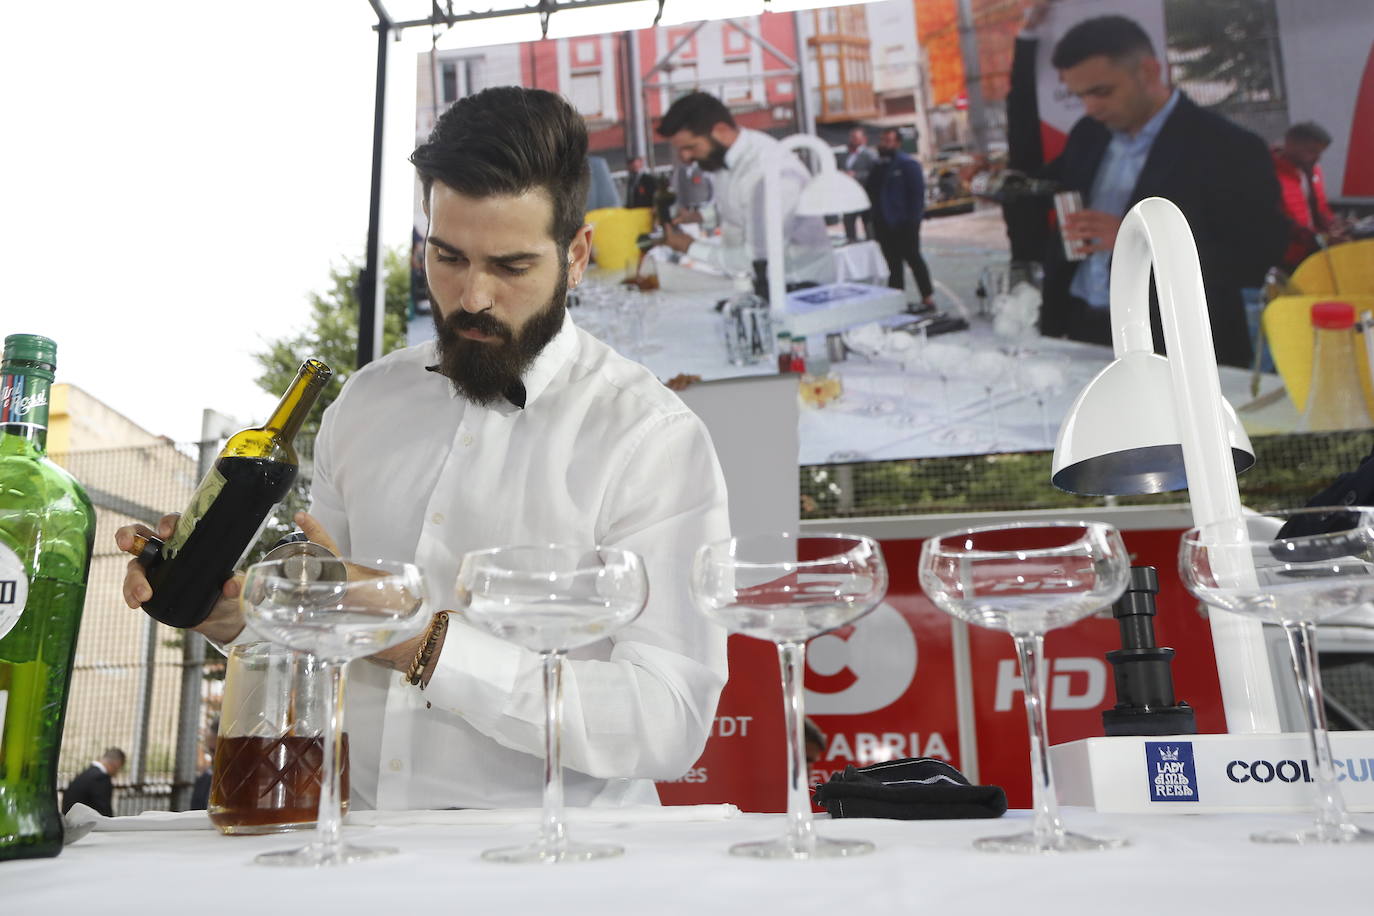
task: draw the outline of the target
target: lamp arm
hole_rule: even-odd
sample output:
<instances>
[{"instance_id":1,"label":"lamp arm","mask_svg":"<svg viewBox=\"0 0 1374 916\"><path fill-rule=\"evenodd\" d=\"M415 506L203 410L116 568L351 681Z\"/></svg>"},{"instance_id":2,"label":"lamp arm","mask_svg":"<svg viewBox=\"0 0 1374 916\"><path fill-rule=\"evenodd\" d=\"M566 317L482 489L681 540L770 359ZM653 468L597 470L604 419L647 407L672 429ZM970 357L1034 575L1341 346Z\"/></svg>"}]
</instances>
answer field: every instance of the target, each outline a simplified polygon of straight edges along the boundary
<instances>
[{"instance_id":1,"label":"lamp arm","mask_svg":"<svg viewBox=\"0 0 1374 916\"><path fill-rule=\"evenodd\" d=\"M806 149L811 152L815 160L819 165L819 172L836 171L835 158L834 154L831 150L820 138L813 134L799 133L784 138L780 142L783 149L794 152L799 149Z\"/></svg>"},{"instance_id":2,"label":"lamp arm","mask_svg":"<svg viewBox=\"0 0 1374 916\"><path fill-rule=\"evenodd\" d=\"M1111 281L1111 309L1116 355L1153 348L1149 319L1150 272L1153 265L1162 325L1169 357L1174 412L1177 419L1194 523L1204 525L1241 515L1242 509L1224 409L1197 247L1186 218L1173 202L1158 197L1145 199L1134 206L1122 221L1114 248ZM1272 676L1260 622L1216 612L1210 618L1228 727L1232 733L1271 733L1280 729Z\"/></svg>"},{"instance_id":3,"label":"lamp arm","mask_svg":"<svg viewBox=\"0 0 1374 916\"><path fill-rule=\"evenodd\" d=\"M812 152L821 174L837 171L831 149L818 137L812 134L800 133L785 137L769 151L765 161L764 176L765 199L764 204L768 288L771 311L785 312L785 240L783 236L784 221L781 197L781 173L786 160L782 157L791 156L796 149L807 149Z\"/></svg>"},{"instance_id":4,"label":"lamp arm","mask_svg":"<svg viewBox=\"0 0 1374 916\"><path fill-rule=\"evenodd\" d=\"M1242 511L1228 434L1198 253L1188 221L1174 203L1162 198L1147 198L1133 207L1121 224L1114 251L1111 287L1116 353L1153 349L1149 318L1149 276L1153 265L1165 341L1170 359L1174 405L1180 428L1187 479L1195 522L1200 525L1238 516Z\"/></svg>"},{"instance_id":5,"label":"lamp arm","mask_svg":"<svg viewBox=\"0 0 1374 916\"><path fill-rule=\"evenodd\" d=\"M765 161L764 173L765 237L767 260L767 274L770 310L777 316L785 312L785 267L784 262L785 244L783 236L783 219L781 197L781 169L784 161L782 157L792 154L779 145L768 150Z\"/></svg>"}]
</instances>

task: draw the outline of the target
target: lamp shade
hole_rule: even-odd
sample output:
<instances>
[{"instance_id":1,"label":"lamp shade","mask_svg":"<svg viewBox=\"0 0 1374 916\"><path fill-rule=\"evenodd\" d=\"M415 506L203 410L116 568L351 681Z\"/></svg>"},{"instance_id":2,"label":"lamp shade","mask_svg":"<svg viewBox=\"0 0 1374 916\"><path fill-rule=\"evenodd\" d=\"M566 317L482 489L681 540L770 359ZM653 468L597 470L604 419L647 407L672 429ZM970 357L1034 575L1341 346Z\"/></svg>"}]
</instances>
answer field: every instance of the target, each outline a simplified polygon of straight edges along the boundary
<instances>
[{"instance_id":1,"label":"lamp shade","mask_svg":"<svg viewBox=\"0 0 1374 916\"><path fill-rule=\"evenodd\" d=\"M1179 490L1187 487L1181 433L1174 404L1173 379L1169 360L1151 352L1131 351L1114 360L1081 391L1061 427L1052 465L1052 482L1057 488L1082 495L1139 495ZM1236 473L1242 472L1255 464L1253 448L1231 405L1222 400L1225 432Z\"/></svg>"},{"instance_id":2,"label":"lamp shade","mask_svg":"<svg viewBox=\"0 0 1374 916\"><path fill-rule=\"evenodd\" d=\"M834 169L823 169L806 183L799 198L797 212L802 215L819 216L860 212L870 208L871 202L865 190L855 179Z\"/></svg>"}]
</instances>

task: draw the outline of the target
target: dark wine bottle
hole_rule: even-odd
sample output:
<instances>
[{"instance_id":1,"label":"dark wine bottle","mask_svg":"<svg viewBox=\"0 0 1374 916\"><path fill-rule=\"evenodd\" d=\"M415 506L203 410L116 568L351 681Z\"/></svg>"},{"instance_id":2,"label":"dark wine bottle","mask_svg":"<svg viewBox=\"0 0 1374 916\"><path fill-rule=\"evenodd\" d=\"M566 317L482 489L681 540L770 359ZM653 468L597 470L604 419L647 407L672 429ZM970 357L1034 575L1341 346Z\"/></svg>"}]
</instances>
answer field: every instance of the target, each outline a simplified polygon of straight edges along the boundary
<instances>
[{"instance_id":1,"label":"dark wine bottle","mask_svg":"<svg viewBox=\"0 0 1374 916\"><path fill-rule=\"evenodd\" d=\"M131 552L137 556L147 572L153 595L141 606L151 617L177 628L192 628L206 619L235 568L255 542L273 508L287 495L296 477L300 463L292 441L333 371L318 359L307 359L265 425L243 430L230 437L181 516L171 537L165 543L156 538L136 538Z\"/></svg>"}]
</instances>

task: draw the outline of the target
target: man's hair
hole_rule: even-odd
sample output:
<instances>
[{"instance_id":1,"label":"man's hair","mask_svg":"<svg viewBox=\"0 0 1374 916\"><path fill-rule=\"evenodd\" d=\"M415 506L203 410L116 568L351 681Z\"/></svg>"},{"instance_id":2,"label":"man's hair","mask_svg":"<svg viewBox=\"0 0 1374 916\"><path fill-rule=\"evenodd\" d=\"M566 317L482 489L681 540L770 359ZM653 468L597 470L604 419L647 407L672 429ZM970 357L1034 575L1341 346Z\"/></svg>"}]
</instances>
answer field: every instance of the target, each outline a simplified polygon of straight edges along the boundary
<instances>
[{"instance_id":1,"label":"man's hair","mask_svg":"<svg viewBox=\"0 0 1374 916\"><path fill-rule=\"evenodd\" d=\"M1323 128L1311 120L1294 124L1287 129L1284 136L1284 140L1298 142L1310 142L1325 146L1330 145L1333 137Z\"/></svg>"},{"instance_id":2,"label":"man's hair","mask_svg":"<svg viewBox=\"0 0 1374 916\"><path fill-rule=\"evenodd\" d=\"M124 751L117 747L108 747L101 755L101 760L108 760L117 761L122 765L126 759L126 755Z\"/></svg>"},{"instance_id":3,"label":"man's hair","mask_svg":"<svg viewBox=\"0 0 1374 916\"><path fill-rule=\"evenodd\" d=\"M717 123L724 123L731 127L737 126L727 107L717 98L705 92L693 92L682 97L673 103L661 119L657 132L662 138L669 138L685 129L698 136L707 136Z\"/></svg>"},{"instance_id":4,"label":"man's hair","mask_svg":"<svg viewBox=\"0 0 1374 916\"><path fill-rule=\"evenodd\" d=\"M1135 20L1119 15L1106 15L1087 19L1075 25L1064 34L1054 47L1051 62L1056 69L1069 69L1095 56L1105 56L1116 64L1156 55L1150 38Z\"/></svg>"},{"instance_id":5,"label":"man's hair","mask_svg":"<svg viewBox=\"0 0 1374 916\"><path fill-rule=\"evenodd\" d=\"M587 161L588 137L585 122L563 98L545 90L505 86L490 88L456 101L438 120L427 141L416 148L410 157L420 177L426 200L435 180L466 196L478 198L522 194L538 187L547 193L554 207L550 235L563 249L570 245L584 221L589 175Z\"/></svg>"}]
</instances>

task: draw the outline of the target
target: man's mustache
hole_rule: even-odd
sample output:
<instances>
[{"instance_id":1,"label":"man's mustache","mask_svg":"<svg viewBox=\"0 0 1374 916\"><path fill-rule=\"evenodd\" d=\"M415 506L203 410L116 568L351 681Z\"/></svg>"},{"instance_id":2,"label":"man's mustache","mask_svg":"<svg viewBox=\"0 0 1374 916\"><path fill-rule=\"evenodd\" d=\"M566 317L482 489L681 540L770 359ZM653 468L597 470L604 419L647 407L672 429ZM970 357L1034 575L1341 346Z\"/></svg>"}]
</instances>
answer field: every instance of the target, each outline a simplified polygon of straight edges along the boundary
<instances>
[{"instance_id":1,"label":"man's mustache","mask_svg":"<svg viewBox=\"0 0 1374 916\"><path fill-rule=\"evenodd\" d=\"M510 329L488 312L470 313L460 308L444 318L444 327L455 335L459 332L465 330L475 331L488 336L496 336L508 342L513 341L513 335Z\"/></svg>"}]
</instances>

